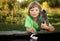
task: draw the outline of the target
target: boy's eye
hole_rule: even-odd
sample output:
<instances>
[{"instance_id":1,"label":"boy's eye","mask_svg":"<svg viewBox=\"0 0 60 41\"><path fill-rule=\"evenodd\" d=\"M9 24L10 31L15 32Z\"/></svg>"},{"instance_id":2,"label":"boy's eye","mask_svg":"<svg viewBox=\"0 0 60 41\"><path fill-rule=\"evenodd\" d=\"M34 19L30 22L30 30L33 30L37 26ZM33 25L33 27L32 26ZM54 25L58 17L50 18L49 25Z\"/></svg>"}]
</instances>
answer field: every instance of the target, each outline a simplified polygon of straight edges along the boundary
<instances>
[{"instance_id":1,"label":"boy's eye","mask_svg":"<svg viewBox=\"0 0 60 41\"><path fill-rule=\"evenodd\" d=\"M37 9L36 11L38 11Z\"/></svg>"},{"instance_id":2,"label":"boy's eye","mask_svg":"<svg viewBox=\"0 0 60 41\"><path fill-rule=\"evenodd\" d=\"M33 11L35 10L30 10Z\"/></svg>"},{"instance_id":3,"label":"boy's eye","mask_svg":"<svg viewBox=\"0 0 60 41\"><path fill-rule=\"evenodd\" d=\"M34 10L30 10L30 11L34 11ZM37 10L35 10L35 11L39 11Z\"/></svg>"}]
</instances>

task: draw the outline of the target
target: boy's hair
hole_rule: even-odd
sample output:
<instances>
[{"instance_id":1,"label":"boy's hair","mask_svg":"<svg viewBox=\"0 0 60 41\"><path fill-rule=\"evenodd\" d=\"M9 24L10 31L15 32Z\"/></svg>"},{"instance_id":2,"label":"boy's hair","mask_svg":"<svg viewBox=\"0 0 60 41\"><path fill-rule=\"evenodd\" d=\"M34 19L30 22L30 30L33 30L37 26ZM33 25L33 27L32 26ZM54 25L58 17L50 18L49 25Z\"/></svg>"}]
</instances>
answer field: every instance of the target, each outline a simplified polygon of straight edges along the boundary
<instances>
[{"instance_id":1,"label":"boy's hair","mask_svg":"<svg viewBox=\"0 0 60 41\"><path fill-rule=\"evenodd\" d=\"M28 15L30 15L30 9L35 8L33 7L38 7L40 10L41 13L41 9L42 9L40 4L38 2L34 1L35 2L31 2L28 7Z\"/></svg>"}]
</instances>

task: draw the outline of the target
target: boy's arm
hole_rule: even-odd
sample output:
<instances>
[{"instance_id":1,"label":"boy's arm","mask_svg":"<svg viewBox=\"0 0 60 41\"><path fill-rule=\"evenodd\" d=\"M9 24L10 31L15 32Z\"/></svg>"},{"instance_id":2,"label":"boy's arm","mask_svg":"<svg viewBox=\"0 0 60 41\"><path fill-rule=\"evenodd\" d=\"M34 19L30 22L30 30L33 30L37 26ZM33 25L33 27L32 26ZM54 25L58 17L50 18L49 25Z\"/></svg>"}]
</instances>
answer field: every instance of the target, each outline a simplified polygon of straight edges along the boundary
<instances>
[{"instance_id":1,"label":"boy's arm","mask_svg":"<svg viewBox=\"0 0 60 41\"><path fill-rule=\"evenodd\" d=\"M35 30L32 26L28 16L27 15L25 22L26 31L29 32L33 33L34 31L35 33Z\"/></svg>"},{"instance_id":2,"label":"boy's arm","mask_svg":"<svg viewBox=\"0 0 60 41\"><path fill-rule=\"evenodd\" d=\"M48 26L50 31L54 31L55 30L54 26L52 26L49 22L49 26Z\"/></svg>"}]
</instances>

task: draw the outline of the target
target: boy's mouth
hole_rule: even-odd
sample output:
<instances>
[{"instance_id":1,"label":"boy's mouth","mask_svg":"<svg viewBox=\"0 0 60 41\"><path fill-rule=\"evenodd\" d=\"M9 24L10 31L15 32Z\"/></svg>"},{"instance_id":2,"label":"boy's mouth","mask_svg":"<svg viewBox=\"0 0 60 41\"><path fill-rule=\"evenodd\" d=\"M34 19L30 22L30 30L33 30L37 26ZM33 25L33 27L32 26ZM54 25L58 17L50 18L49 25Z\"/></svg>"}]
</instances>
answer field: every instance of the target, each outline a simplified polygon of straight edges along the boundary
<instances>
[{"instance_id":1,"label":"boy's mouth","mask_svg":"<svg viewBox=\"0 0 60 41\"><path fill-rule=\"evenodd\" d=\"M33 16L36 16L36 14L33 14Z\"/></svg>"}]
</instances>

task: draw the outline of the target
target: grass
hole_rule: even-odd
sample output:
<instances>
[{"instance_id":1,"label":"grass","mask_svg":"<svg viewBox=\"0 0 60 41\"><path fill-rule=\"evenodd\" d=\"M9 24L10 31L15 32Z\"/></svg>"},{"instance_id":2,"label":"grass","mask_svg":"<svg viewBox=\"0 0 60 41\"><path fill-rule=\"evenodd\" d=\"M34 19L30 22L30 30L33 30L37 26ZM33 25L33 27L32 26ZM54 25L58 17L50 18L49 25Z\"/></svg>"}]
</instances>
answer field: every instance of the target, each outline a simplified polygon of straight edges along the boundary
<instances>
[{"instance_id":1,"label":"grass","mask_svg":"<svg viewBox=\"0 0 60 41\"><path fill-rule=\"evenodd\" d=\"M0 31L10 31L14 30L25 31L25 27L19 24L0 24Z\"/></svg>"}]
</instances>

